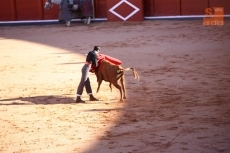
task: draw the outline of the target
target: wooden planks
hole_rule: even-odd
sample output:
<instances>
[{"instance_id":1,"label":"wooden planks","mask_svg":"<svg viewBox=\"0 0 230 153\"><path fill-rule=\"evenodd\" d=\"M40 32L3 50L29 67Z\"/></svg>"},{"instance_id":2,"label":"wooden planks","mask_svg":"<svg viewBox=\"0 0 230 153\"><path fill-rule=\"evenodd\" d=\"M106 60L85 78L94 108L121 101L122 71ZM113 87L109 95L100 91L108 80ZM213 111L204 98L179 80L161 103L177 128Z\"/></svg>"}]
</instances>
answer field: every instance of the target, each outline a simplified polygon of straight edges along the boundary
<instances>
[{"instance_id":1,"label":"wooden planks","mask_svg":"<svg viewBox=\"0 0 230 153\"><path fill-rule=\"evenodd\" d=\"M16 20L15 4L15 0L0 0L0 21L12 21Z\"/></svg>"},{"instance_id":2,"label":"wooden planks","mask_svg":"<svg viewBox=\"0 0 230 153\"><path fill-rule=\"evenodd\" d=\"M141 0L128 0L124 1L118 0L107 0L107 17L108 21L143 21L144 17L143 14L143 1Z\"/></svg>"},{"instance_id":3,"label":"wooden planks","mask_svg":"<svg viewBox=\"0 0 230 153\"><path fill-rule=\"evenodd\" d=\"M180 0L154 0L154 4L155 16L171 16L180 15Z\"/></svg>"},{"instance_id":4,"label":"wooden planks","mask_svg":"<svg viewBox=\"0 0 230 153\"><path fill-rule=\"evenodd\" d=\"M143 3L143 16L161 16L198 15L205 15L205 9L211 7L224 7L224 15L230 15L230 0L139 0L139 2ZM58 19L59 7L58 5L54 5L52 9L46 10L44 8L44 4L46 0L0 0L0 21L5 21L28 20L41 20ZM107 4L115 0L94 0L95 16L97 18L108 18L109 8L107 7L111 5ZM126 7L123 3L123 7L128 9L122 12L122 8L116 9L116 11L120 11L123 17L127 15L132 11L132 8ZM133 0L127 0L131 2ZM119 0L116 1L119 2Z\"/></svg>"},{"instance_id":5,"label":"wooden planks","mask_svg":"<svg viewBox=\"0 0 230 153\"><path fill-rule=\"evenodd\" d=\"M181 0L181 15L204 15L205 9L209 7L208 4L208 0Z\"/></svg>"},{"instance_id":6,"label":"wooden planks","mask_svg":"<svg viewBox=\"0 0 230 153\"><path fill-rule=\"evenodd\" d=\"M224 14L227 15L227 14L230 15L230 0L209 0L209 7L223 7L224 9Z\"/></svg>"},{"instance_id":7,"label":"wooden planks","mask_svg":"<svg viewBox=\"0 0 230 153\"><path fill-rule=\"evenodd\" d=\"M44 5L47 0L42 0L43 12L43 17L44 15L43 19L46 20L54 19L58 19L59 13L59 5L54 4L52 8L48 9L44 9Z\"/></svg>"},{"instance_id":8,"label":"wooden planks","mask_svg":"<svg viewBox=\"0 0 230 153\"><path fill-rule=\"evenodd\" d=\"M17 19L18 20L42 20L44 18L43 15L43 5L41 0L32 0L34 1L28 0L15 0Z\"/></svg>"}]
</instances>

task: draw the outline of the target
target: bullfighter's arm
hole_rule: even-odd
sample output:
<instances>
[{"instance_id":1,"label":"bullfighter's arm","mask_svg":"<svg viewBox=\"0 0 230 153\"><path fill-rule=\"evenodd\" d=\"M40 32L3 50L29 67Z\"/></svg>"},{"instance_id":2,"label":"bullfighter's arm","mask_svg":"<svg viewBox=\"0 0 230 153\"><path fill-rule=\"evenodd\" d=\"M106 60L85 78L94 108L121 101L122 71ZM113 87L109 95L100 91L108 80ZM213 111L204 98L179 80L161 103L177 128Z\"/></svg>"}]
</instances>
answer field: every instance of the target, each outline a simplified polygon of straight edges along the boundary
<instances>
[{"instance_id":1,"label":"bullfighter's arm","mask_svg":"<svg viewBox=\"0 0 230 153\"><path fill-rule=\"evenodd\" d=\"M98 66L98 62L97 55L96 54L92 54L92 58L91 56L92 60L91 58L93 66L96 67Z\"/></svg>"}]
</instances>

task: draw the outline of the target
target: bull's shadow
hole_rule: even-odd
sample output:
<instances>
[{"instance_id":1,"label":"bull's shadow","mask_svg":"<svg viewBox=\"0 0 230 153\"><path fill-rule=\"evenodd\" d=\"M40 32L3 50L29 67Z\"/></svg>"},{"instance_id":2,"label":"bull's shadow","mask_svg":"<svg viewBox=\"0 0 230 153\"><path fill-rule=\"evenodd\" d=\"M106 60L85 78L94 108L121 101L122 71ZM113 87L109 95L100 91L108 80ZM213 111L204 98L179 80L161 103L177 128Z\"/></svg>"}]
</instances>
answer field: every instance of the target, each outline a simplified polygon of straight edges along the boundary
<instances>
[{"instance_id":1,"label":"bull's shadow","mask_svg":"<svg viewBox=\"0 0 230 153\"><path fill-rule=\"evenodd\" d=\"M43 105L47 105L62 104L68 104L75 103L75 100L72 98L68 97L64 97L52 95L44 95L46 96L42 96L26 97L14 98L4 99L0 99L0 105L28 105L35 104L39 105L39 104Z\"/></svg>"}]
</instances>

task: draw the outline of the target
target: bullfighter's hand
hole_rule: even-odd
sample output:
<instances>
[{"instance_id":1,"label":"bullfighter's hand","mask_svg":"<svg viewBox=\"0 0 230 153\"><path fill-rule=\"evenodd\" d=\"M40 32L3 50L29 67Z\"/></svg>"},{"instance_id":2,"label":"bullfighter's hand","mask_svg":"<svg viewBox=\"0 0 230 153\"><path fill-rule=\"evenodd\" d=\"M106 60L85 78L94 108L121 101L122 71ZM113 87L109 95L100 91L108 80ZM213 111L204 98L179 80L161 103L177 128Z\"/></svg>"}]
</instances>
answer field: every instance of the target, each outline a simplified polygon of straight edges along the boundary
<instances>
[{"instance_id":1,"label":"bullfighter's hand","mask_svg":"<svg viewBox=\"0 0 230 153\"><path fill-rule=\"evenodd\" d=\"M92 73L95 73L95 69L90 69L91 74Z\"/></svg>"}]
</instances>

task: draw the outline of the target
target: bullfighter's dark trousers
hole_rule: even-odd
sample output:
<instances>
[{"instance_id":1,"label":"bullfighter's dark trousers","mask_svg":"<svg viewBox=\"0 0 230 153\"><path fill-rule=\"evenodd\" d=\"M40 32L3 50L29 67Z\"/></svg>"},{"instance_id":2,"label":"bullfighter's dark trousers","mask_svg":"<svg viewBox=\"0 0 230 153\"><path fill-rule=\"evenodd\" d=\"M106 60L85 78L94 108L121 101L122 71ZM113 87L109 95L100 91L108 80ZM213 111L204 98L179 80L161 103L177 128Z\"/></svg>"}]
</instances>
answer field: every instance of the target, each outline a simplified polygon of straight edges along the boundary
<instances>
[{"instance_id":1,"label":"bullfighter's dark trousers","mask_svg":"<svg viewBox=\"0 0 230 153\"><path fill-rule=\"evenodd\" d=\"M92 91L89 78L88 75L89 75L89 71L91 67L91 65L85 64L82 68L81 73L82 71L82 75L81 80L78 87L77 92L77 96L81 96L83 92L83 89L85 86L86 90L86 91L89 95L92 94Z\"/></svg>"}]
</instances>

